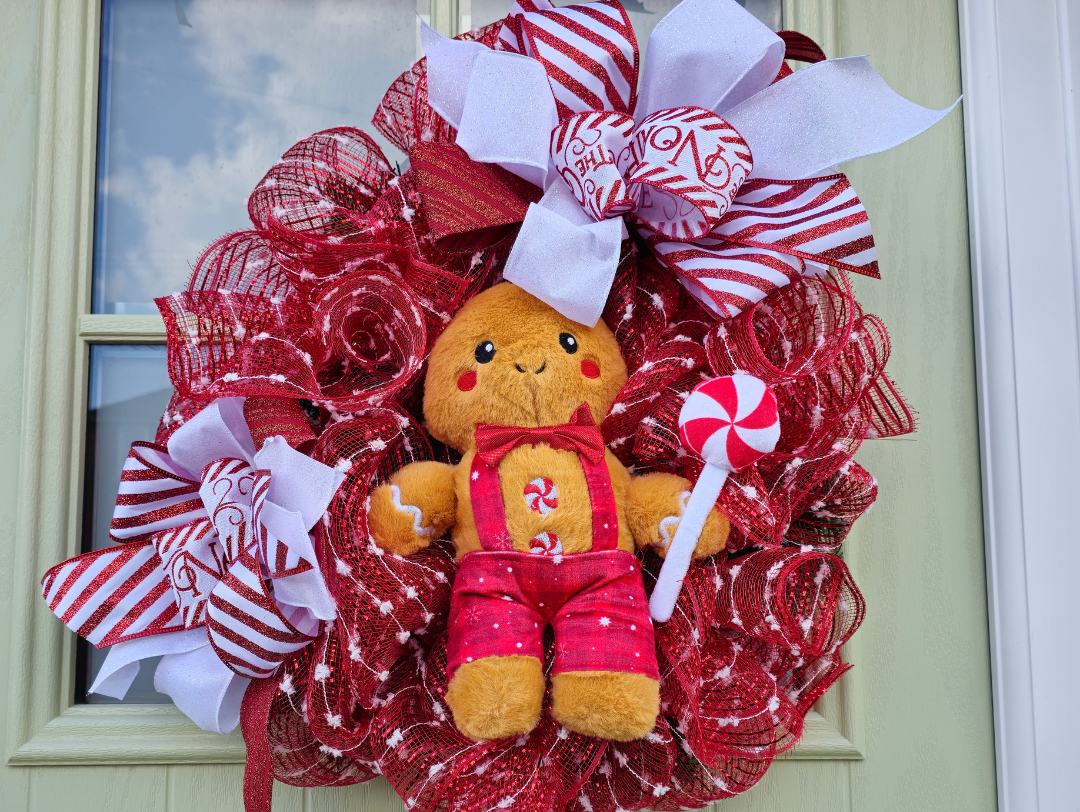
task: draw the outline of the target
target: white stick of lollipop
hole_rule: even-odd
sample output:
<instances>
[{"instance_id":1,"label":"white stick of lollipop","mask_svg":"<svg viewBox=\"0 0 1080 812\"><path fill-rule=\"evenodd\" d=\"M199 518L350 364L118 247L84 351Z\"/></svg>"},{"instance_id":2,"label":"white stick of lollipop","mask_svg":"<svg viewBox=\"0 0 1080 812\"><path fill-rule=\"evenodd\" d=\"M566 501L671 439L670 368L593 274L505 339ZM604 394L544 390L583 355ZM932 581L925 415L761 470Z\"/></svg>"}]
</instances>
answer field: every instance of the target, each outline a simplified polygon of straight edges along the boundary
<instances>
[{"instance_id":1,"label":"white stick of lollipop","mask_svg":"<svg viewBox=\"0 0 1080 812\"><path fill-rule=\"evenodd\" d=\"M650 599L650 614L656 622L665 622L671 617L695 548L710 511L715 504L729 473L742 470L773 450L780 436L780 424L775 396L764 382L753 376L737 373L730 376L715 378L699 384L687 398L679 416L680 438L685 448L699 455L706 463L685 507Z\"/></svg>"}]
</instances>

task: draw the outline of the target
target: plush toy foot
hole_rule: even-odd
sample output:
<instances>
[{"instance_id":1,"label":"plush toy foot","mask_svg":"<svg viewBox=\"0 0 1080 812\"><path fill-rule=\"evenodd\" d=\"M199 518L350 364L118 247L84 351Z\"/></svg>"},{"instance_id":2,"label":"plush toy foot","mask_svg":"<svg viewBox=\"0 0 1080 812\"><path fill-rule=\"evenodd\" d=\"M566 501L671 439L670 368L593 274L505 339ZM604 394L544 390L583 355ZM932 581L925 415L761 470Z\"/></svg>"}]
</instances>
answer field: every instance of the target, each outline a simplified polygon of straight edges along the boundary
<instances>
[{"instance_id":1,"label":"plush toy foot","mask_svg":"<svg viewBox=\"0 0 1080 812\"><path fill-rule=\"evenodd\" d=\"M446 700L452 712L457 729L465 736L476 741L505 738L525 734L532 730L539 721L545 687L545 680L542 665L536 658L521 656L494 656L461 665L456 671L448 686Z\"/></svg>"},{"instance_id":2,"label":"plush toy foot","mask_svg":"<svg viewBox=\"0 0 1080 812\"><path fill-rule=\"evenodd\" d=\"M641 674L594 671L559 673L552 678L552 716L567 728L581 734L621 741L628 741L642 738L653 730L659 710L659 682Z\"/></svg>"}]
</instances>

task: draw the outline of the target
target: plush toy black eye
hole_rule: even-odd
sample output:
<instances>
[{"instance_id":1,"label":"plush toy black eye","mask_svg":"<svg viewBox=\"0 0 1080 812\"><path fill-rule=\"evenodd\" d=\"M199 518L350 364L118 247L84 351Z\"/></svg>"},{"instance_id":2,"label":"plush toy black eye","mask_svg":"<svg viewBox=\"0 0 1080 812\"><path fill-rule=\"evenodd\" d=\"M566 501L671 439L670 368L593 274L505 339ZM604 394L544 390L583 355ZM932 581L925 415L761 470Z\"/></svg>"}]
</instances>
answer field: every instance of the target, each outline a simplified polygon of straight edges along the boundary
<instances>
[{"instance_id":1,"label":"plush toy black eye","mask_svg":"<svg viewBox=\"0 0 1080 812\"><path fill-rule=\"evenodd\" d=\"M476 348L474 353L476 361L482 364L489 363L493 358L495 354L495 348L493 342L486 341L479 344Z\"/></svg>"},{"instance_id":2,"label":"plush toy black eye","mask_svg":"<svg viewBox=\"0 0 1080 812\"><path fill-rule=\"evenodd\" d=\"M579 345L574 336L568 333L560 333L559 340L560 344L568 354L573 354L577 352Z\"/></svg>"}]
</instances>

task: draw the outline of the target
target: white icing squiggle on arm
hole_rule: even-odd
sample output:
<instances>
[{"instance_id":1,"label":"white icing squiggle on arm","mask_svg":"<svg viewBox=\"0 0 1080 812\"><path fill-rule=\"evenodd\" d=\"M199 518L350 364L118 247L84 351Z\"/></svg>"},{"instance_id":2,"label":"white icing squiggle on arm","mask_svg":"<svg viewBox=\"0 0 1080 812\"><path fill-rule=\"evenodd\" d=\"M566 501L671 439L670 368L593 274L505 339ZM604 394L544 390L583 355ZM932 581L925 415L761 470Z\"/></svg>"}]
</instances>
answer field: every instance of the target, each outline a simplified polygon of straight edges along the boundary
<instances>
[{"instance_id":1,"label":"white icing squiggle on arm","mask_svg":"<svg viewBox=\"0 0 1080 812\"><path fill-rule=\"evenodd\" d=\"M392 504L396 509L413 517L413 528L415 533L419 536L424 537L432 535L434 531L434 527L422 527L423 515L421 509L415 506L402 504L401 499L401 492L399 487L395 485L390 485L392 496Z\"/></svg>"},{"instance_id":2,"label":"white icing squiggle on arm","mask_svg":"<svg viewBox=\"0 0 1080 812\"><path fill-rule=\"evenodd\" d=\"M663 539L661 547L667 547L670 543L672 539L672 528L678 525L682 515L690 496L690 491L683 491L680 495L680 511L679 515L672 515L665 518L659 523L659 530Z\"/></svg>"}]
</instances>

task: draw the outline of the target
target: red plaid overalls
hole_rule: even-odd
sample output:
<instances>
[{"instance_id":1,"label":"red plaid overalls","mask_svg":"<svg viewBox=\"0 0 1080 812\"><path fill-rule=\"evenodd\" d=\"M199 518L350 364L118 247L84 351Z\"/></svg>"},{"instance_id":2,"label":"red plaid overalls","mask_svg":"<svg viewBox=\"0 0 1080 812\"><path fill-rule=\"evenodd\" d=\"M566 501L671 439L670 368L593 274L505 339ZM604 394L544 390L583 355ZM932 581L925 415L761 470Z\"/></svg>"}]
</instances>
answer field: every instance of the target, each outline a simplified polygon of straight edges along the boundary
<instances>
[{"instance_id":1,"label":"red plaid overalls","mask_svg":"<svg viewBox=\"0 0 1080 812\"><path fill-rule=\"evenodd\" d=\"M594 463L579 453L586 477L593 515L593 549L589 552L561 555L515 551L508 531L497 467L486 464L477 453L470 475L472 505L482 549L465 555L454 583L449 617L448 678L463 664L486 657L520 655L544 660L543 635L548 623L554 628L555 652L551 674L572 671L604 671L639 673L658 680L653 631L638 560L631 552L617 550L618 520L613 488L605 460Z\"/></svg>"}]
</instances>

